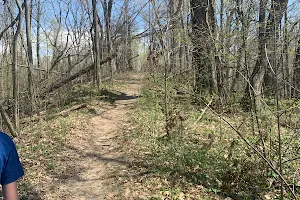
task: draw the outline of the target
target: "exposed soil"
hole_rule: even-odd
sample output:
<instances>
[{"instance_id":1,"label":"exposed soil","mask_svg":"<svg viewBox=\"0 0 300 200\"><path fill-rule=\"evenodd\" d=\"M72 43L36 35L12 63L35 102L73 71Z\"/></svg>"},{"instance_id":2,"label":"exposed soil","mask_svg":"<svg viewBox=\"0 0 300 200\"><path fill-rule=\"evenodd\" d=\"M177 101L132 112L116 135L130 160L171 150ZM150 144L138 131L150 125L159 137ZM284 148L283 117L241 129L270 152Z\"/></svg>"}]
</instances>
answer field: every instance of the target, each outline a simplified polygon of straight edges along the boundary
<instances>
[{"instance_id":1,"label":"exposed soil","mask_svg":"<svg viewBox=\"0 0 300 200\"><path fill-rule=\"evenodd\" d=\"M121 82L125 83L120 92L120 95L116 96L113 103L102 105L96 108L98 114L92 117L88 123L88 127L86 131L74 131L68 143L64 162L65 170L60 176L58 186L60 199L92 200L95 199L120 199L124 190L118 181L124 171L126 173L127 169L130 164L130 160L123 158L122 141L118 138L122 135L122 131L129 118L128 113L132 108L138 97L140 88L141 75L131 75Z\"/></svg>"}]
</instances>

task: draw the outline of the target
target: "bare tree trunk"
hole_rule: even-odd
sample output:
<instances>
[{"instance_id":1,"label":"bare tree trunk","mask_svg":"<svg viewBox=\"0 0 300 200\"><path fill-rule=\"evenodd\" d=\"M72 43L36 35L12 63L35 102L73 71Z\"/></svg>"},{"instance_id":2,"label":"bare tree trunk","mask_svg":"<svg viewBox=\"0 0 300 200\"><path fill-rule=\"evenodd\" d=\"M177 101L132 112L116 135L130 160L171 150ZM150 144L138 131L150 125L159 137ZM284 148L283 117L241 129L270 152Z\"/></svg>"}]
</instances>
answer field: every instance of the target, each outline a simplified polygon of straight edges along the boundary
<instances>
[{"instance_id":1,"label":"bare tree trunk","mask_svg":"<svg viewBox=\"0 0 300 200\"><path fill-rule=\"evenodd\" d=\"M288 2L288 0L272 0L271 10L266 24L266 18L267 0L260 0L259 21L259 37L258 58L257 60L249 81L251 86L246 88L246 95L249 95L249 87L252 90L255 97L255 102L256 106L260 107L261 96L263 83L270 86L274 85L270 74L266 73L268 65L267 64L266 49L270 49L273 43L277 40L278 36L276 36L276 31L279 26ZM272 63L275 58L276 52L271 52L268 56Z\"/></svg>"},{"instance_id":2,"label":"bare tree trunk","mask_svg":"<svg viewBox=\"0 0 300 200\"><path fill-rule=\"evenodd\" d=\"M131 58L132 54L131 43L132 43L131 38L131 24L129 16L129 0L125 0L124 5L125 3L124 14L124 26L125 28L124 33L125 37L124 42L124 63L126 67L126 69L132 70L133 69L132 64Z\"/></svg>"},{"instance_id":3,"label":"bare tree trunk","mask_svg":"<svg viewBox=\"0 0 300 200\"><path fill-rule=\"evenodd\" d=\"M216 42L215 42L217 37L216 30L216 21L214 5L215 4L213 0L209 0L208 3L208 17L207 21L210 32L210 38L209 38L211 46L209 47L211 63L211 70L212 76L213 88L214 92L218 95L221 95L221 93L220 93L222 89L228 90L228 88L223 88L224 86L222 87L220 81L220 75L219 75L221 71L220 68L220 64L219 60L220 60L219 56L217 54Z\"/></svg>"},{"instance_id":4,"label":"bare tree trunk","mask_svg":"<svg viewBox=\"0 0 300 200\"><path fill-rule=\"evenodd\" d=\"M294 65L294 70L293 83L293 87L296 89L293 89L293 95L294 97L298 97L300 96L300 92L299 94L298 90L300 87L300 38L298 39L298 43L297 45L295 58Z\"/></svg>"},{"instance_id":5,"label":"bare tree trunk","mask_svg":"<svg viewBox=\"0 0 300 200\"><path fill-rule=\"evenodd\" d=\"M266 11L267 1L265 0L260 0L259 19L259 25L258 37L259 41L258 52L258 57L256 61L256 63L250 77L249 84L251 85L247 85L244 96L243 100L248 102L246 103L245 101L245 105L251 105L249 101L250 99L251 94L249 93L253 92L253 96L255 97L255 103L258 107L260 105L260 101L262 89L263 81L266 69L265 56L266 52L265 51L266 37L265 39L266 24L265 26L266 15Z\"/></svg>"},{"instance_id":6,"label":"bare tree trunk","mask_svg":"<svg viewBox=\"0 0 300 200\"><path fill-rule=\"evenodd\" d=\"M37 63L37 68L41 68L40 57L40 27L41 23L40 25L41 13L41 4L40 0L37 0L37 27L36 31L37 29L36 35L37 33L36 39L37 45L36 43L36 47Z\"/></svg>"},{"instance_id":7,"label":"bare tree trunk","mask_svg":"<svg viewBox=\"0 0 300 200\"><path fill-rule=\"evenodd\" d=\"M101 78L101 74L99 74L101 70L100 71L100 67L99 60L100 62L99 53L99 36L98 21L97 4L96 0L94 0L92 1L93 7L93 19L94 37L93 45L94 51L94 69L93 82L95 86L96 82L99 90L100 91Z\"/></svg>"},{"instance_id":8,"label":"bare tree trunk","mask_svg":"<svg viewBox=\"0 0 300 200\"><path fill-rule=\"evenodd\" d=\"M284 80L284 93L286 98L290 99L291 97L291 88L290 84L292 83L290 74L289 61L289 50L288 52L289 47L289 43L288 41L289 35L287 25L288 27L288 21L287 23L288 17L287 18L288 13L288 9L286 9L284 17L284 47L283 51L284 57L285 58L284 61L285 65L283 66Z\"/></svg>"},{"instance_id":9,"label":"bare tree trunk","mask_svg":"<svg viewBox=\"0 0 300 200\"><path fill-rule=\"evenodd\" d=\"M35 107L34 90L33 77L33 73L32 69L33 67L33 58L32 47L31 28L31 17L29 5L28 6L29 0L25 0L25 13L26 31L27 50L28 62L28 93L30 101L30 109L31 113L35 112Z\"/></svg>"},{"instance_id":10,"label":"bare tree trunk","mask_svg":"<svg viewBox=\"0 0 300 200\"><path fill-rule=\"evenodd\" d=\"M169 73L172 74L172 73L176 73L176 64L175 49L176 45L175 36L176 27L177 23L175 20L176 18L174 8L174 0L169 0L168 5L168 16L170 23L171 28L169 31L168 35L169 41L165 44L168 45L169 45L168 49L168 59L169 57L168 63L170 63L169 69Z\"/></svg>"},{"instance_id":11,"label":"bare tree trunk","mask_svg":"<svg viewBox=\"0 0 300 200\"><path fill-rule=\"evenodd\" d=\"M13 116L14 124L16 128L17 132L19 129L19 95L18 70L18 60L17 56L18 42L18 38L20 34L22 23L23 14L22 13L22 9L21 5L18 0L16 0L16 1L18 8L19 14L19 18L16 31L14 35L12 47L13 48L12 53L12 67L13 87L13 95L14 103Z\"/></svg>"},{"instance_id":12,"label":"bare tree trunk","mask_svg":"<svg viewBox=\"0 0 300 200\"><path fill-rule=\"evenodd\" d=\"M192 37L192 41L194 49L193 56L193 64L195 68L196 77L195 78L195 90L201 93L208 89L210 93L213 87L211 75L211 69L208 65L208 48L210 45L209 38L209 34L207 20L207 16L208 2L207 0L201 1L203 0L190 0L191 11L191 15L192 30L193 34Z\"/></svg>"},{"instance_id":13,"label":"bare tree trunk","mask_svg":"<svg viewBox=\"0 0 300 200\"><path fill-rule=\"evenodd\" d=\"M109 0L108 2L105 0L103 0L101 1L102 5L104 11L105 25L106 41L107 53L109 56L111 54L112 48L111 33L110 35L111 29L111 20L112 10L113 0ZM113 76L114 70L113 68L112 61L109 61L108 64L110 70L111 80L113 80Z\"/></svg>"},{"instance_id":14,"label":"bare tree trunk","mask_svg":"<svg viewBox=\"0 0 300 200\"><path fill-rule=\"evenodd\" d=\"M277 49L273 50L273 44L277 42L279 38L279 34L277 34L277 31L280 31L281 23L282 19L287 8L287 6L288 0L272 0L271 2L271 6L267 22L265 39L266 41L266 49L272 51L267 51L266 53L268 57L264 59L269 59L269 61L273 63L277 56ZM275 89L274 87L275 83L274 76L274 70L271 69L266 71L263 82L269 94L273 94ZM278 63L278 62L272 66L273 68L277 67Z\"/></svg>"}]
</instances>

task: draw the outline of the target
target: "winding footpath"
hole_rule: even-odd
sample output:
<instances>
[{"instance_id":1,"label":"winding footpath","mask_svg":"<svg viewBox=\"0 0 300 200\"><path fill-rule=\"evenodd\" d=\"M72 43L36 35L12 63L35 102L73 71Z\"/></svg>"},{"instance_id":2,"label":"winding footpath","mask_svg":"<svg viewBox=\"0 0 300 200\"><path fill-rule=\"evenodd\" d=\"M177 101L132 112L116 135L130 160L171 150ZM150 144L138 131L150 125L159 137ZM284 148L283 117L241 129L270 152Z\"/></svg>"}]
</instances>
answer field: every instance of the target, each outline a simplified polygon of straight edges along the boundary
<instances>
[{"instance_id":1,"label":"winding footpath","mask_svg":"<svg viewBox=\"0 0 300 200\"><path fill-rule=\"evenodd\" d=\"M124 85L121 90L121 94L116 97L116 101L112 104L107 104L101 107L99 114L92 117L89 122L87 131L80 131L73 133L72 139L68 145L67 150L69 155L65 161L67 163L66 179L61 181L58 185L59 195L61 199L88 200L115 199L119 199L120 195L124 192L117 180L121 177L124 170L124 176L130 162L122 157L122 145L117 137L121 136L124 124L128 121L129 117L128 113L133 107L138 97L140 89L140 85L142 76L138 74L134 74L121 81Z\"/></svg>"}]
</instances>

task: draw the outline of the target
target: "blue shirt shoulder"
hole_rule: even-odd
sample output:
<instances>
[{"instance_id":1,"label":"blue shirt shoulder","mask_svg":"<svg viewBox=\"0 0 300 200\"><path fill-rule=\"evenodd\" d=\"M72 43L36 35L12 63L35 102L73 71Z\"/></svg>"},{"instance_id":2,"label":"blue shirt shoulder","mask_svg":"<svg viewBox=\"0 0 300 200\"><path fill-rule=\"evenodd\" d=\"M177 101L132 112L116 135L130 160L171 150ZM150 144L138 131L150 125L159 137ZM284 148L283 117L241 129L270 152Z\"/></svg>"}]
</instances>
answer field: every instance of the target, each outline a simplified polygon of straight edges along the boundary
<instances>
[{"instance_id":1,"label":"blue shirt shoulder","mask_svg":"<svg viewBox=\"0 0 300 200\"><path fill-rule=\"evenodd\" d=\"M4 133L0 132L0 183L1 185L5 185L16 181L25 174L24 173L24 172L21 164L19 158L16 148L14 143L10 137Z\"/></svg>"}]
</instances>

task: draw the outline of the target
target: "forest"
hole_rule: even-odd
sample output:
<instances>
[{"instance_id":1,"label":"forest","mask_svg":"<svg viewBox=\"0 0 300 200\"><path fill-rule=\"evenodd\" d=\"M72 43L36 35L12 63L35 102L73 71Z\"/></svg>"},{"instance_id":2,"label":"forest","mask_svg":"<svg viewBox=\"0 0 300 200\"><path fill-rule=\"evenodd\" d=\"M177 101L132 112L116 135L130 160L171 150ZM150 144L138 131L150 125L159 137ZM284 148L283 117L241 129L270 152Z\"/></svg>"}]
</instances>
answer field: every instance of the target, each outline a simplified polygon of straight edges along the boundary
<instances>
[{"instance_id":1,"label":"forest","mask_svg":"<svg viewBox=\"0 0 300 200\"><path fill-rule=\"evenodd\" d=\"M83 0L3 0L0 5L0 130L14 138L26 175L19 181L19 195L22 200L57 199L237 199L300 199L300 84L300 0Z\"/></svg>"}]
</instances>

